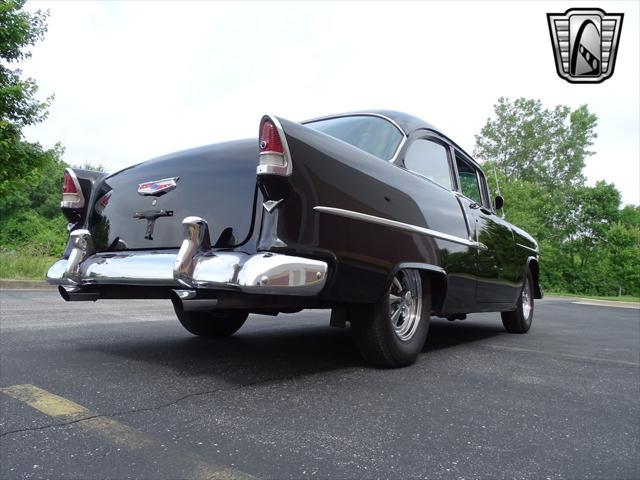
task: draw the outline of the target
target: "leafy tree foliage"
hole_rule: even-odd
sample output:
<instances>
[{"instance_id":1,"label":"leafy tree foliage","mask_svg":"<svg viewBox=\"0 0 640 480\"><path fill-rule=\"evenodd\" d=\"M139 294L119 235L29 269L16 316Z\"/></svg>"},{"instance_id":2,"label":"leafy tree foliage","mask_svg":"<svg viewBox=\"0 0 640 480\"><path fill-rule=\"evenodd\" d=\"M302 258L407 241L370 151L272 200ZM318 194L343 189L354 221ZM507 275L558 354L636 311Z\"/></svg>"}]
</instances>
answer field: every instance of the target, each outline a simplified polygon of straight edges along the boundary
<instances>
[{"instance_id":1,"label":"leafy tree foliage","mask_svg":"<svg viewBox=\"0 0 640 480\"><path fill-rule=\"evenodd\" d=\"M501 97L494 107L496 118L489 118L476 139L475 155L479 158L493 161L499 170L512 179L528 181L550 188L581 185L586 180L582 172L586 158L593 153L588 150L596 136L594 130L597 120L596 116L588 111L585 105L573 111L568 107L559 105L552 110L545 109L540 100L519 98L514 101Z\"/></svg>"},{"instance_id":2,"label":"leafy tree foliage","mask_svg":"<svg viewBox=\"0 0 640 480\"><path fill-rule=\"evenodd\" d=\"M29 48L41 40L46 32L46 20L48 12L38 11L31 13L23 10L25 0L2 0L0 6L0 237L3 247L27 244L36 245L39 252L48 253L59 252L64 245L64 228L58 230L61 223L58 206L62 171L66 165L61 160L62 149L59 145L51 149L45 149L37 143L26 141L22 133L23 127L39 123L46 119L48 106L52 98L41 100L37 98L38 86L32 78L22 78L22 71L15 64L30 57Z\"/></svg>"},{"instance_id":3,"label":"leafy tree foliage","mask_svg":"<svg viewBox=\"0 0 640 480\"><path fill-rule=\"evenodd\" d=\"M586 186L583 172L585 161L592 153L589 149L595 137L596 117L584 105L575 110L562 105L547 110L539 100L519 98L515 100L500 98L494 108L494 116L488 120L476 138L475 156L484 163L490 186L495 190L499 187L506 200L503 212L510 221L531 233L539 241L541 252L541 280L545 288L575 293L608 295L623 294L640 295L640 207L629 205L620 210L621 195L614 185L599 180L594 186Z\"/></svg>"}]
</instances>

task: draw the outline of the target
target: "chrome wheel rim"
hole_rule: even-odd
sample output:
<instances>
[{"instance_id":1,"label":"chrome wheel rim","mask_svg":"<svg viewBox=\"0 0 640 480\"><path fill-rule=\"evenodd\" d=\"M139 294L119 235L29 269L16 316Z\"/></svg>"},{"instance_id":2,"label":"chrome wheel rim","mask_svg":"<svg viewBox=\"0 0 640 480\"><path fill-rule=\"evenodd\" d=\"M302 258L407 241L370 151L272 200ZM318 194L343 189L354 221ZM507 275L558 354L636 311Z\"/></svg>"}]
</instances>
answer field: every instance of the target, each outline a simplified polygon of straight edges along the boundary
<instances>
[{"instance_id":1,"label":"chrome wheel rim","mask_svg":"<svg viewBox=\"0 0 640 480\"><path fill-rule=\"evenodd\" d=\"M402 341L409 341L415 333L421 320L422 300L422 288L420 276L418 272L414 270L402 270L395 275L392 281L389 291L389 313L390 319L395 335Z\"/></svg>"},{"instance_id":2,"label":"chrome wheel rim","mask_svg":"<svg viewBox=\"0 0 640 480\"><path fill-rule=\"evenodd\" d=\"M528 320L532 309L532 299L529 281L526 277L525 280L521 296L523 316Z\"/></svg>"}]
</instances>

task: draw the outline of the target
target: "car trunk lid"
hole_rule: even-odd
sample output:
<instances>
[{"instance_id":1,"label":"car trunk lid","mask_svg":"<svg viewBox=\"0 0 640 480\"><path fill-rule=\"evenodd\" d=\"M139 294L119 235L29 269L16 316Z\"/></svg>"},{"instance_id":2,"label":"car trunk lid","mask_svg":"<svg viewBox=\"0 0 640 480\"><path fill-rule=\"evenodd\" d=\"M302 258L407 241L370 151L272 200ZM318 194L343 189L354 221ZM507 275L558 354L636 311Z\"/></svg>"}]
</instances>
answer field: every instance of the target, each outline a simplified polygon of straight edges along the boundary
<instances>
[{"instance_id":1,"label":"car trunk lid","mask_svg":"<svg viewBox=\"0 0 640 480\"><path fill-rule=\"evenodd\" d=\"M242 140L202 147L168 155L127 168L105 178L97 187L92 195L90 217L87 222L98 251L141 249L162 249L179 247L183 238L182 220L188 216L199 216L207 221L211 234L211 241L219 247L233 247L243 242L251 233L255 217L256 188L257 144L256 140Z\"/></svg>"}]
</instances>

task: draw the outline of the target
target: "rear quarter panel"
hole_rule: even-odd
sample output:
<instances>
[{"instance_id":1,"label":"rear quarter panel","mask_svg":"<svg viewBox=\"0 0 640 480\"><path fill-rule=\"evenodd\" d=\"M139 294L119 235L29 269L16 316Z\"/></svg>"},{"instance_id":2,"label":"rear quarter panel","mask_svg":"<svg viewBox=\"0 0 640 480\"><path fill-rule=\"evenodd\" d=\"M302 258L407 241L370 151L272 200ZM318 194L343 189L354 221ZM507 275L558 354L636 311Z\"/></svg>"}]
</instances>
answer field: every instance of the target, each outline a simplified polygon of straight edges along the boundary
<instances>
[{"instance_id":1,"label":"rear quarter panel","mask_svg":"<svg viewBox=\"0 0 640 480\"><path fill-rule=\"evenodd\" d=\"M333 301L374 301L381 295L391 272L398 263L405 262L423 263L446 269L448 264L455 264L460 274L474 265L466 246L388 227L316 211L315 206L335 207L385 218L444 232L467 239L469 234L461 208L452 192L352 146L297 123L281 120L286 135L293 162L293 173L289 180L291 190L279 210L277 225L277 242L260 246L270 250L290 250L299 254L333 258L336 269L332 284L323 293Z\"/></svg>"}]
</instances>

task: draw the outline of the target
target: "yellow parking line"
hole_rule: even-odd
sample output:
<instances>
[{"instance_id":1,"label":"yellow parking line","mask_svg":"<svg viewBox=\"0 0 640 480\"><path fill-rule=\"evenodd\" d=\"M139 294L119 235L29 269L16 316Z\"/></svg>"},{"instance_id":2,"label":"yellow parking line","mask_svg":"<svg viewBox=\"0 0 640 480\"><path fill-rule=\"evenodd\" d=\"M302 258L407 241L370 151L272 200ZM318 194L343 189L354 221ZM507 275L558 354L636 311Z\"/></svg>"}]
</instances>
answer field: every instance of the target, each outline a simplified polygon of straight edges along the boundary
<instances>
[{"instance_id":1,"label":"yellow parking line","mask_svg":"<svg viewBox=\"0 0 640 480\"><path fill-rule=\"evenodd\" d=\"M84 430L97 436L104 440L117 446L132 450L136 450L153 447L157 447L161 444L151 436L108 417L96 415L86 408L72 401L46 391L33 385L23 384L0 389L1 392L28 405L33 408L51 417L66 421L71 421ZM254 477L231 468L212 466L198 456L188 451L180 451L179 456L187 462L186 468L191 472L185 478L196 480L248 480Z\"/></svg>"},{"instance_id":2,"label":"yellow parking line","mask_svg":"<svg viewBox=\"0 0 640 480\"><path fill-rule=\"evenodd\" d=\"M80 418L85 417L90 415L90 411L78 404L57 395L52 394L44 390L29 384L22 384L0 389L4 393L52 417L65 417L69 419Z\"/></svg>"},{"instance_id":3,"label":"yellow parking line","mask_svg":"<svg viewBox=\"0 0 640 480\"><path fill-rule=\"evenodd\" d=\"M24 384L1 389L3 393L23 402L48 416L68 421L76 421L83 420L78 424L82 429L90 432L116 445L134 450L151 446L153 443L146 435L111 418L92 415L90 410L74 402L29 384Z\"/></svg>"}]
</instances>

